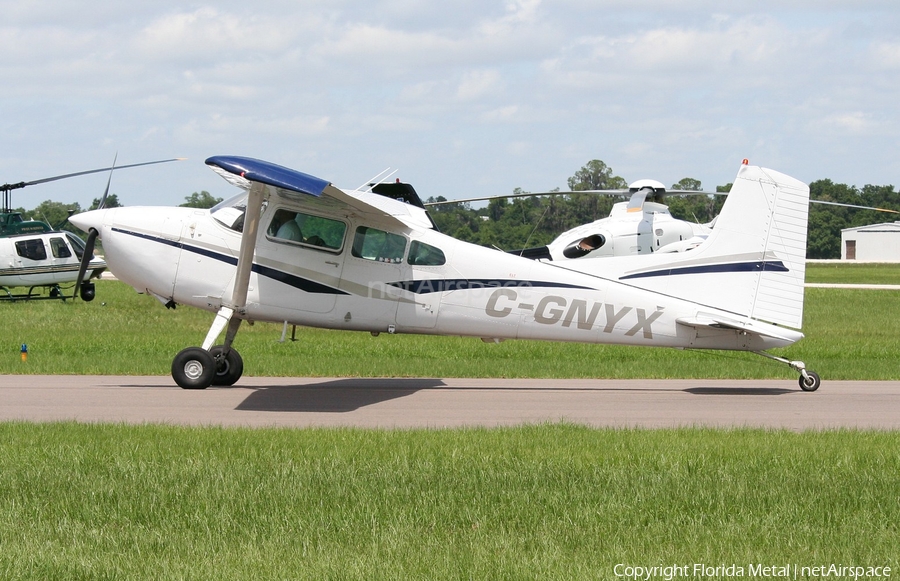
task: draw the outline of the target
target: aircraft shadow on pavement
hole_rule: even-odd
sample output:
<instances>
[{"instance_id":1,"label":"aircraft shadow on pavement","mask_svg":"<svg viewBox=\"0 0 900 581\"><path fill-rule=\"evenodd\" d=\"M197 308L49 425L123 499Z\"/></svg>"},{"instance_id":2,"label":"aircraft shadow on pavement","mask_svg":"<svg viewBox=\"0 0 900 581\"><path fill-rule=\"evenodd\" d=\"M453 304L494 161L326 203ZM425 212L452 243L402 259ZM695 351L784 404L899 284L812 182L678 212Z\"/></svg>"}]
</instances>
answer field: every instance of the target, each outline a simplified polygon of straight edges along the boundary
<instances>
[{"instance_id":1,"label":"aircraft shadow on pavement","mask_svg":"<svg viewBox=\"0 0 900 581\"><path fill-rule=\"evenodd\" d=\"M756 396L777 395L799 392L801 390L796 390L781 388L753 387L695 387L685 389L682 391L696 395L752 395Z\"/></svg>"},{"instance_id":2,"label":"aircraft shadow on pavement","mask_svg":"<svg viewBox=\"0 0 900 581\"><path fill-rule=\"evenodd\" d=\"M257 389L235 408L239 410L250 411L295 412L316 412L339 413L351 412L363 407L394 399L408 396L420 390L445 386L441 379L415 378L375 378L369 379L349 378L302 385L271 386Z\"/></svg>"}]
</instances>

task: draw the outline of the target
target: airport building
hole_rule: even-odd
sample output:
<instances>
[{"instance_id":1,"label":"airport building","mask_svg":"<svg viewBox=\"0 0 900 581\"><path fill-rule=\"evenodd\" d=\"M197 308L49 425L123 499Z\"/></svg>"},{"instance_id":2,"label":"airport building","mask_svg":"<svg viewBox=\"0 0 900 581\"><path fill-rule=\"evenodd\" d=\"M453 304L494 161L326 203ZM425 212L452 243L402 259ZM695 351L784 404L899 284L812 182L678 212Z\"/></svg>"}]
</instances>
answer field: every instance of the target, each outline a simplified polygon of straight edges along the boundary
<instances>
[{"instance_id":1,"label":"airport building","mask_svg":"<svg viewBox=\"0 0 900 581\"><path fill-rule=\"evenodd\" d=\"M841 232L841 260L877 262L900 262L900 221L895 222L876 224L844 229Z\"/></svg>"}]
</instances>

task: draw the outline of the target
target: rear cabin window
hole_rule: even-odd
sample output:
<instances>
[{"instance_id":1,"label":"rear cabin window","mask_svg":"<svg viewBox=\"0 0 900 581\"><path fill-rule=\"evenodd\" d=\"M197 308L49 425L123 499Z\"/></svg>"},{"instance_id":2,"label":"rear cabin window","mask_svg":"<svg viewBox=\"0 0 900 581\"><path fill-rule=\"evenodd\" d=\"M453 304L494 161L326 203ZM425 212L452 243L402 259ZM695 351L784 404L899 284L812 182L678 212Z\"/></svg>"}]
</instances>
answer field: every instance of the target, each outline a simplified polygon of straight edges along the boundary
<instances>
[{"instance_id":1,"label":"rear cabin window","mask_svg":"<svg viewBox=\"0 0 900 581\"><path fill-rule=\"evenodd\" d=\"M47 259L46 250L42 239L38 238L39 239L33 239L18 241L15 244L18 256L32 260L43 260Z\"/></svg>"},{"instance_id":2,"label":"rear cabin window","mask_svg":"<svg viewBox=\"0 0 900 581\"><path fill-rule=\"evenodd\" d=\"M428 266L437 266L445 264L446 261L444 253L438 248L418 241L413 241L410 245L408 260L409 265Z\"/></svg>"},{"instance_id":3,"label":"rear cabin window","mask_svg":"<svg viewBox=\"0 0 900 581\"><path fill-rule=\"evenodd\" d=\"M271 238L276 240L296 243L332 251L338 251L342 248L344 236L346 231L346 224L341 221L278 208L274 214L267 230L267 235Z\"/></svg>"},{"instance_id":4,"label":"rear cabin window","mask_svg":"<svg viewBox=\"0 0 900 581\"><path fill-rule=\"evenodd\" d=\"M390 233L378 229L361 226L357 228L353 242L352 253L354 257L381 262L398 263L402 262L406 247L406 239L401 235Z\"/></svg>"}]
</instances>

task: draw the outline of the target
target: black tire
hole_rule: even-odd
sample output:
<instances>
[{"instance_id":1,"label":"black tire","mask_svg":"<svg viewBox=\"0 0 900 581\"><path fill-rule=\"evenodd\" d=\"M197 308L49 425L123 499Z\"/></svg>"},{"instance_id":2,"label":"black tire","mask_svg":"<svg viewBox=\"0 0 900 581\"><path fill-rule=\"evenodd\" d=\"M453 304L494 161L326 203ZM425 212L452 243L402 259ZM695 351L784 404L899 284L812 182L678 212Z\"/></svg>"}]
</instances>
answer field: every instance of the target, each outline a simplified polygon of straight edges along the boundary
<instances>
[{"instance_id":1,"label":"black tire","mask_svg":"<svg viewBox=\"0 0 900 581\"><path fill-rule=\"evenodd\" d=\"M219 345L211 348L210 353L215 361L216 371L212 381L212 385L219 386L230 386L237 382L242 375L243 369L243 362L239 353L233 348L229 349L227 355L223 354L224 350L224 346Z\"/></svg>"},{"instance_id":2,"label":"black tire","mask_svg":"<svg viewBox=\"0 0 900 581\"><path fill-rule=\"evenodd\" d=\"M205 389L211 385L216 372L216 365L213 356L207 351L199 347L190 347L183 350L176 355L172 363L171 374L176 383L184 389Z\"/></svg>"},{"instance_id":3,"label":"black tire","mask_svg":"<svg viewBox=\"0 0 900 581\"><path fill-rule=\"evenodd\" d=\"M816 391L820 386L821 380L818 374L812 371L806 371L808 378L804 378L802 375L799 379L799 384L802 390L810 392Z\"/></svg>"}]
</instances>

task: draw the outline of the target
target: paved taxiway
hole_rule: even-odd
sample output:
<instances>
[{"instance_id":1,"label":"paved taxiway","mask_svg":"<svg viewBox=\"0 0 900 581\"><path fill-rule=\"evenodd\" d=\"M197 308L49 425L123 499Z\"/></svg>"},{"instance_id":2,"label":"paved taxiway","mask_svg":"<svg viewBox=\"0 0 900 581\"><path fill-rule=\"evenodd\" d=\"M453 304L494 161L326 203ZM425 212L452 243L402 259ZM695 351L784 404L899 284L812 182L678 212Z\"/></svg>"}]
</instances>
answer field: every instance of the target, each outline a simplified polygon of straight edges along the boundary
<instances>
[{"instance_id":1,"label":"paved taxiway","mask_svg":"<svg viewBox=\"0 0 900 581\"><path fill-rule=\"evenodd\" d=\"M452 379L244 378L234 387L182 391L168 376L0 376L0 420L109 422L239 426L298 426L425 427L488 426L565 421L587 425L624 427L733 426L775 427L796 430L838 428L900 429L900 382L824 381L818 392L804 393L793 380L622 380Z\"/></svg>"}]
</instances>

